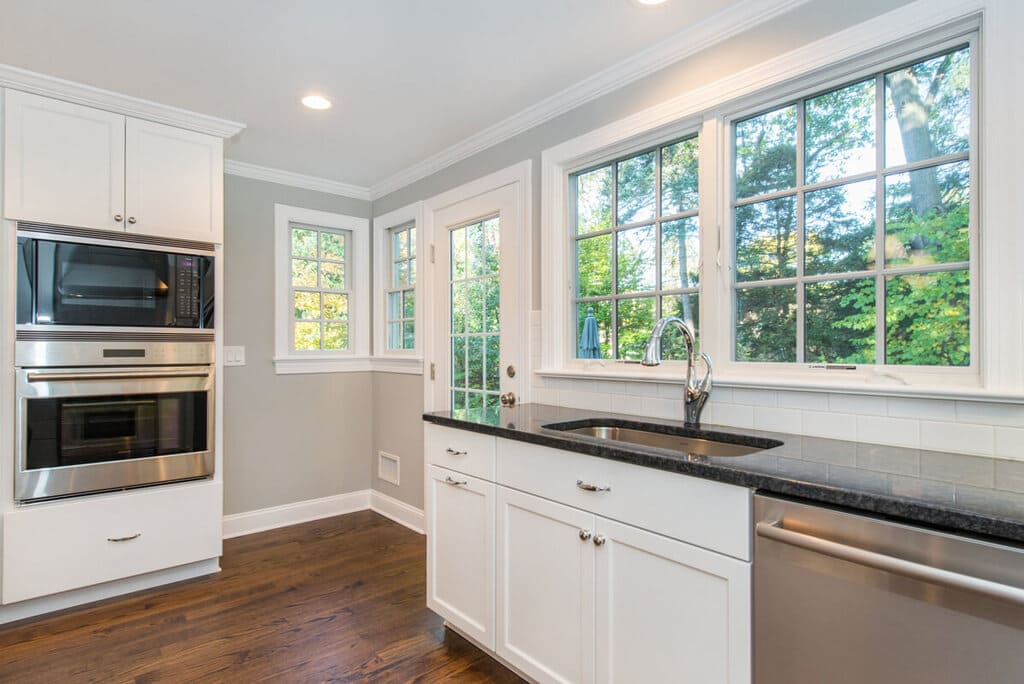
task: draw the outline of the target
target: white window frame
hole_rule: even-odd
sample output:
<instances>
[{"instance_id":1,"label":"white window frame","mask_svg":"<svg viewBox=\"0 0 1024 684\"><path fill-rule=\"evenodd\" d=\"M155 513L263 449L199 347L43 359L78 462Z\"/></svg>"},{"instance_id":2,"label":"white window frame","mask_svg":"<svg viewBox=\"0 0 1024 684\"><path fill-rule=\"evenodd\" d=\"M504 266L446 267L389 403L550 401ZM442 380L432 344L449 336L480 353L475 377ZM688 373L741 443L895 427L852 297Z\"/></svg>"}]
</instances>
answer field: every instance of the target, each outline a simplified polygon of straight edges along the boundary
<instances>
[{"instance_id":1,"label":"white window frame","mask_svg":"<svg viewBox=\"0 0 1024 684\"><path fill-rule=\"evenodd\" d=\"M425 247L423 224L423 202L417 202L396 210L373 217L374 265L374 359L373 364L374 370L398 373L423 374L422 352L423 320L422 283L426 269L424 261ZM390 288L391 267L390 250L391 229L413 223L416 229L416 280L414 284L415 300L415 345L413 349L392 350L387 347L387 292Z\"/></svg>"},{"instance_id":2,"label":"white window frame","mask_svg":"<svg viewBox=\"0 0 1024 684\"><path fill-rule=\"evenodd\" d=\"M277 374L290 374L336 372L356 372L370 370L370 288L369 219L281 204L275 204L275 345L274 366ZM340 350L294 351L291 344L293 313L290 299L291 287L291 254L290 231L292 224L345 232L348 236L346 259L346 291L350 293L348 306L349 348Z\"/></svg>"},{"instance_id":3,"label":"white window frame","mask_svg":"<svg viewBox=\"0 0 1024 684\"><path fill-rule=\"evenodd\" d=\"M1021 107L1022 96L1015 90L985 85L1011 82L1015 60L1024 52L1009 25L1024 18L1024 10L1001 0L920 0L680 96L542 152L542 358L539 376L611 378L656 382L679 382L680 361L649 369L622 362L574 359L572 301L569 174L603 159L610 159L678 136L688 125L700 127L701 314L702 344L715 360L718 386L798 389L948 398L951 385L959 395L1012 400L1024 399L1024 300L1021 296L1024 278L1009 252L1024 249L1024 237L1014 233L1012 216L1024 206L1013 183L1024 146L1014 133L1012 118L1003 114ZM972 370L943 368L938 374L891 366L867 367L850 377L766 364L763 370L748 362L732 363L730 150L732 118L848 82L896 63L965 41L973 35L974 127L982 131L972 147L972 210L986 222L972 244L982 268L972 271L972 317L978 327Z\"/></svg>"}]
</instances>

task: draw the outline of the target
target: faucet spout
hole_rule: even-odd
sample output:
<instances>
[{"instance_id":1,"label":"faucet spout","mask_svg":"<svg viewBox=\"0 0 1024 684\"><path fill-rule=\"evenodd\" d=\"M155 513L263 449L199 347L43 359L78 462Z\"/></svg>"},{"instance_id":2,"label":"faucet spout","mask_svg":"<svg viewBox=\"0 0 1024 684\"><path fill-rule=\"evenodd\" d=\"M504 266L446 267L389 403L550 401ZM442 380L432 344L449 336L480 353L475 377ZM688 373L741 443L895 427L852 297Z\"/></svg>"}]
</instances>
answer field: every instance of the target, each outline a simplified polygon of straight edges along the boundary
<instances>
[{"instance_id":1,"label":"faucet spout","mask_svg":"<svg viewBox=\"0 0 1024 684\"><path fill-rule=\"evenodd\" d=\"M700 355L707 369L703 378L695 383L693 369L696 360L694 335L687 324L681 319L675 316L667 316L658 320L653 329L646 344L641 364L645 366L658 366L661 362L661 340L666 327L671 324L678 328L684 339L687 361L686 368L684 398L684 420L687 425L699 425L701 412L710 395L712 380L712 366L710 358L705 352Z\"/></svg>"}]
</instances>

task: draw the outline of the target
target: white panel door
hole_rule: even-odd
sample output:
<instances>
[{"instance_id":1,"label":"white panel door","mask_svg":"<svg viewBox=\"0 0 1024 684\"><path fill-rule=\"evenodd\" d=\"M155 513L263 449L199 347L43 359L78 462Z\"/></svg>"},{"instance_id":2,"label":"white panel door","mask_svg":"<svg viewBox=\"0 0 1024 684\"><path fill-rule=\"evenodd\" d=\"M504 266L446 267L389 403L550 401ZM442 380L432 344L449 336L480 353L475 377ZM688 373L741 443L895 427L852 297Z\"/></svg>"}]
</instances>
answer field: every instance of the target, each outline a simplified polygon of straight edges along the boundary
<instances>
[{"instance_id":1,"label":"white panel door","mask_svg":"<svg viewBox=\"0 0 1024 684\"><path fill-rule=\"evenodd\" d=\"M427 470L427 541L428 545L427 584L427 603L429 608L443 617L454 626L490 649L494 649L495 525L495 484L436 466L429 466Z\"/></svg>"},{"instance_id":2,"label":"white panel door","mask_svg":"<svg viewBox=\"0 0 1024 684\"><path fill-rule=\"evenodd\" d=\"M593 580L594 547L591 538L595 517L582 511L498 486L497 572L498 596L497 653L525 673L542 682L576 683L594 681Z\"/></svg>"},{"instance_id":3,"label":"white panel door","mask_svg":"<svg viewBox=\"0 0 1024 684\"><path fill-rule=\"evenodd\" d=\"M5 93L4 160L4 217L16 220L120 231L124 230L124 198L125 116L8 89Z\"/></svg>"},{"instance_id":4,"label":"white panel door","mask_svg":"<svg viewBox=\"0 0 1024 684\"><path fill-rule=\"evenodd\" d=\"M706 684L749 684L751 677L750 564L661 536L598 517L594 537L603 543L596 547L596 682L680 682Z\"/></svg>"},{"instance_id":5,"label":"white panel door","mask_svg":"<svg viewBox=\"0 0 1024 684\"><path fill-rule=\"evenodd\" d=\"M126 218L128 231L160 236L222 243L223 229L223 161L222 142L220 138L165 125L128 118L126 129Z\"/></svg>"}]
</instances>

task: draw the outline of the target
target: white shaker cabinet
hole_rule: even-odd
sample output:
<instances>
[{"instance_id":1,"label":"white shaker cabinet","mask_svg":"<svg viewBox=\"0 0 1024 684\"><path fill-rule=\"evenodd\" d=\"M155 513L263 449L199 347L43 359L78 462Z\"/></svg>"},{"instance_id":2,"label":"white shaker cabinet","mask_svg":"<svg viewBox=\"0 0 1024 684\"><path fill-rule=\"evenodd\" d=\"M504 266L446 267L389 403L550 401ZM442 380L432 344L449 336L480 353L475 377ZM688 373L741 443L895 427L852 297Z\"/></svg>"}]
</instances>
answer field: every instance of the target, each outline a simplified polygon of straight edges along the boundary
<instances>
[{"instance_id":1,"label":"white shaker cabinet","mask_svg":"<svg viewBox=\"0 0 1024 684\"><path fill-rule=\"evenodd\" d=\"M429 465L427 474L428 556L427 583L427 606L464 633L488 648L494 649L494 576L495 540L494 536L495 484L444 468Z\"/></svg>"},{"instance_id":2,"label":"white shaker cabinet","mask_svg":"<svg viewBox=\"0 0 1024 684\"><path fill-rule=\"evenodd\" d=\"M15 220L109 230L124 231L125 191L125 116L13 90L5 90L4 102L4 216Z\"/></svg>"},{"instance_id":3,"label":"white shaker cabinet","mask_svg":"<svg viewBox=\"0 0 1024 684\"><path fill-rule=\"evenodd\" d=\"M8 219L83 228L107 230L218 243L223 237L223 143L222 138L8 89L4 96L4 216Z\"/></svg>"}]
</instances>

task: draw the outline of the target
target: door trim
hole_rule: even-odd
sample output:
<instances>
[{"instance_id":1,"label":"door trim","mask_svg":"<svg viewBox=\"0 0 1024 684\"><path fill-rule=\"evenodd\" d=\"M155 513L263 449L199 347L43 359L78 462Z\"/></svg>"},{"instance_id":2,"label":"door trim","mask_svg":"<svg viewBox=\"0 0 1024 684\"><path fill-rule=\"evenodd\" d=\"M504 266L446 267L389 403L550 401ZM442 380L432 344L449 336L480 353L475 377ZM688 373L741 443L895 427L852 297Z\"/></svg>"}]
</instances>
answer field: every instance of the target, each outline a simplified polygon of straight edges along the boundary
<instances>
[{"instance_id":1,"label":"door trim","mask_svg":"<svg viewBox=\"0 0 1024 684\"><path fill-rule=\"evenodd\" d=\"M509 326L508 332L522 332L523 346L519 371L523 376L518 400L521 404L529 401L531 390L532 364L535 336L530 324L533 284L532 266L533 224L532 201L532 160L528 159L434 196L424 202L422 244L438 248L438 232L435 228L435 216L450 206L511 185L515 186L515 202L521 230L515 242L514 261L517 271L525 276L516 278L515 298L524 305L518 307L515 320L503 321L503 326ZM421 302L423 313L423 326L418 332L423 345L424 371L424 411L438 410L434 383L430 376L430 364L439 362L436 342L438 321L447 320L439 308L439 294L434 285L437 275L435 265L428 255L419 278L422 286Z\"/></svg>"}]
</instances>

